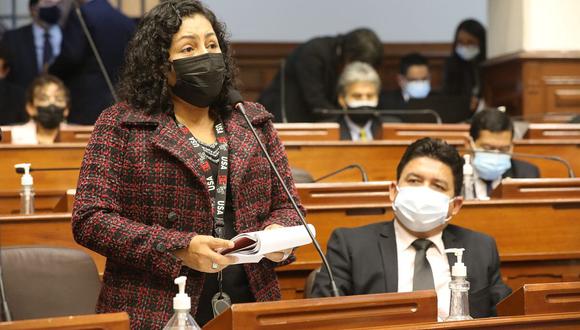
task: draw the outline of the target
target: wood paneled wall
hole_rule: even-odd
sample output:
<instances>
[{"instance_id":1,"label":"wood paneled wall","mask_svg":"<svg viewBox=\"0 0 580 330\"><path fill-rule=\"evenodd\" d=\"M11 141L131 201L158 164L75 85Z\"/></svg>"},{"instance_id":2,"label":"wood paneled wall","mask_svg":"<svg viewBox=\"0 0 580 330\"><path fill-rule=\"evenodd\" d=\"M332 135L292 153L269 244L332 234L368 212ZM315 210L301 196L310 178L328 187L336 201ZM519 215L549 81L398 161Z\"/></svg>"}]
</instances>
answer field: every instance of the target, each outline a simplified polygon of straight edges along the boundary
<instances>
[{"instance_id":1,"label":"wood paneled wall","mask_svg":"<svg viewBox=\"0 0 580 330\"><path fill-rule=\"evenodd\" d=\"M282 60L299 44L296 43L233 43L234 56L240 71L239 76L243 94L247 100L256 100L263 89L267 87L278 71ZM444 60L450 53L451 45L447 43L436 43L404 44L384 44L384 58L379 73L382 79L384 89L397 89L396 76L399 71L399 63L402 56L412 52L419 52L428 58L431 70L432 82L433 89L439 89L442 85Z\"/></svg>"}]
</instances>

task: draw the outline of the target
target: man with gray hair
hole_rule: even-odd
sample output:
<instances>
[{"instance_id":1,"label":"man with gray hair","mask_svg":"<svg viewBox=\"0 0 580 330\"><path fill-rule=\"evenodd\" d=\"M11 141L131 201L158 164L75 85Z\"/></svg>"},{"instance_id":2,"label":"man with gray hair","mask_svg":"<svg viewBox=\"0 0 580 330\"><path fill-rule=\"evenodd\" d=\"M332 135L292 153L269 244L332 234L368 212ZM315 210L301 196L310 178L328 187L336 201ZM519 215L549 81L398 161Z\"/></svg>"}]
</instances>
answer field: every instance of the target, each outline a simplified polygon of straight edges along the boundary
<instances>
[{"instance_id":1,"label":"man with gray hair","mask_svg":"<svg viewBox=\"0 0 580 330\"><path fill-rule=\"evenodd\" d=\"M380 77L373 67L368 64L361 62L352 62L345 67L338 81L337 91L338 99L338 104L345 110L345 114L339 118L341 136L341 140L364 141L369 141L378 138L381 133L381 119L377 116L359 110L373 110L377 108L378 104L381 85ZM357 111L362 112L357 115Z\"/></svg>"}]
</instances>

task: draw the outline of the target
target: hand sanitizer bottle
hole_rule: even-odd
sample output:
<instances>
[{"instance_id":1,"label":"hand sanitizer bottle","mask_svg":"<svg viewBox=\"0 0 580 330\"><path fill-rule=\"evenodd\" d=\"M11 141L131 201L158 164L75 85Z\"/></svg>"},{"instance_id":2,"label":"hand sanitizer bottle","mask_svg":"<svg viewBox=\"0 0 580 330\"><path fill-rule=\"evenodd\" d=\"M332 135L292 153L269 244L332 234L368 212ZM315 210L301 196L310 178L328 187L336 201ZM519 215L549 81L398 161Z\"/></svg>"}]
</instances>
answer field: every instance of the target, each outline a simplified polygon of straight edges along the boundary
<instances>
[{"instance_id":1,"label":"hand sanitizer bottle","mask_svg":"<svg viewBox=\"0 0 580 330\"><path fill-rule=\"evenodd\" d=\"M21 204L20 213L24 215L30 215L34 213L34 200L35 194L33 186L33 178L30 174L30 163L21 163L14 166L17 170L18 174L24 172L21 178L21 190L20 194L21 200Z\"/></svg>"},{"instance_id":2,"label":"hand sanitizer bottle","mask_svg":"<svg viewBox=\"0 0 580 330\"><path fill-rule=\"evenodd\" d=\"M474 170L473 166L471 162L471 154L466 154L463 156L465 161L463 167L463 196L465 200L472 200L476 199L475 185Z\"/></svg>"},{"instance_id":3,"label":"hand sanitizer bottle","mask_svg":"<svg viewBox=\"0 0 580 330\"><path fill-rule=\"evenodd\" d=\"M185 292L186 276L181 276L176 278L174 282L178 285L179 289L179 293L174 297L173 302L174 314L162 330L202 330L190 314L191 304L191 299Z\"/></svg>"},{"instance_id":4,"label":"hand sanitizer bottle","mask_svg":"<svg viewBox=\"0 0 580 330\"><path fill-rule=\"evenodd\" d=\"M473 319L469 314L469 306L468 293L470 285L466 279L467 273L466 267L462 261L462 256L465 249L463 248L459 248L455 249L446 249L444 253L454 253L457 258L457 262L452 267L452 279L449 285L451 293L449 316L444 321L448 321L469 320Z\"/></svg>"}]
</instances>

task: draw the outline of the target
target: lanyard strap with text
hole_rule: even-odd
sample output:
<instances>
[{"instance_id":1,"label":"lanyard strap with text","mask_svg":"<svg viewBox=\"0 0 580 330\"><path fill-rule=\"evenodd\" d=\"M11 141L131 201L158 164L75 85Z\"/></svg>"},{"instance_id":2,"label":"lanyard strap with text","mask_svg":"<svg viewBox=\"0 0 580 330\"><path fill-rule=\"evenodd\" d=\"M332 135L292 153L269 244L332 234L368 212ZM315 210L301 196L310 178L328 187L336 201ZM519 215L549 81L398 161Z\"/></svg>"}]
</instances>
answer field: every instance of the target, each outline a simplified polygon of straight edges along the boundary
<instances>
[{"instance_id":1,"label":"lanyard strap with text","mask_svg":"<svg viewBox=\"0 0 580 330\"><path fill-rule=\"evenodd\" d=\"M200 165L204 175L207 188L210 194L212 201L212 213L214 216L214 234L219 238L224 239L225 233L225 225L224 216L225 212L228 174L228 146L225 132L222 121L217 121L214 127L219 153L219 159L217 175L217 182L215 182L211 168L210 161L199 143L185 125L178 123L179 128L186 134L195 152L201 161Z\"/></svg>"}]
</instances>

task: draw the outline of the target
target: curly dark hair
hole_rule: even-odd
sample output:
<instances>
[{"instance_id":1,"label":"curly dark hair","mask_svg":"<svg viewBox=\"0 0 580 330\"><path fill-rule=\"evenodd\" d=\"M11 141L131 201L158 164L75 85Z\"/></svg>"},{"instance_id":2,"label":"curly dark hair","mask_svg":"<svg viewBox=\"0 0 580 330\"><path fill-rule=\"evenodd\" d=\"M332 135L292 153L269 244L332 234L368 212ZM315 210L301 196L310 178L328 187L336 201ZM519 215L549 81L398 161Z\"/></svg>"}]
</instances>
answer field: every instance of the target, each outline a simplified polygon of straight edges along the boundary
<instances>
[{"instance_id":1,"label":"curly dark hair","mask_svg":"<svg viewBox=\"0 0 580 330\"><path fill-rule=\"evenodd\" d=\"M119 95L128 103L136 109L150 113L163 112L171 112L173 108L170 95L170 88L166 75L172 69L169 60L169 50L173 36L179 29L183 18L199 14L207 18L216 34L224 59L226 70L225 77L221 92L210 107L220 112L227 108L227 91L231 88L235 88L235 82L237 69L233 60L225 25L217 19L213 12L198 1L192 0L165 0L148 12L142 19L134 36L127 47L125 62L121 72L120 81L118 87Z\"/></svg>"}]
</instances>

